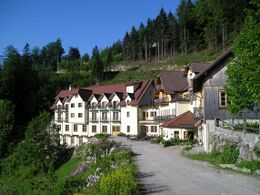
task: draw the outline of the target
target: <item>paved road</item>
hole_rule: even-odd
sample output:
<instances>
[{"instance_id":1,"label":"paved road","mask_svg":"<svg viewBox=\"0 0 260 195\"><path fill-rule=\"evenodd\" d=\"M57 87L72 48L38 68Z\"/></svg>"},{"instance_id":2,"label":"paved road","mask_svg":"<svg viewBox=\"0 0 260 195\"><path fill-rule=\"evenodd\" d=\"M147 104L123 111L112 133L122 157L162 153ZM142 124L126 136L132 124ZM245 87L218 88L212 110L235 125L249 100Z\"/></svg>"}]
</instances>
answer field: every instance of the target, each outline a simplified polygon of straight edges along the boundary
<instances>
[{"instance_id":1,"label":"paved road","mask_svg":"<svg viewBox=\"0 0 260 195\"><path fill-rule=\"evenodd\" d=\"M207 163L188 159L180 155L181 149L176 146L164 148L156 144L151 144L146 141L131 141L124 138L116 138L116 141L120 141L125 145L130 146L137 155L137 161L140 171L140 182L142 186L143 194L158 194L181 195L226 195L249 195L260 194L260 179L258 178L244 175L225 170L220 170L213 167Z\"/></svg>"}]
</instances>

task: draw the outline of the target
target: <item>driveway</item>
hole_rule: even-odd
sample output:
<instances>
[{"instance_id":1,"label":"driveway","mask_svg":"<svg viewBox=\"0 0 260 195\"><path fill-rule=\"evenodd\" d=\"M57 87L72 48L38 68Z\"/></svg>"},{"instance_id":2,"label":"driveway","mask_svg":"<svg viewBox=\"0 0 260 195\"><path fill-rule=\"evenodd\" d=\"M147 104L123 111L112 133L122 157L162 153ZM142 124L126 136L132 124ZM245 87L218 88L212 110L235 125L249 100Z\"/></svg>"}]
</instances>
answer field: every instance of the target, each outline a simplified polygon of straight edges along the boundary
<instances>
[{"instance_id":1,"label":"driveway","mask_svg":"<svg viewBox=\"0 0 260 195\"><path fill-rule=\"evenodd\" d=\"M143 194L158 194L181 195L226 195L249 195L260 194L260 179L259 178L244 175L226 170L222 170L215 168L208 163L187 159L181 155L181 148L177 146L168 147L164 148L157 144L152 144L146 141L133 141L118 137L115 140L131 147L133 151L137 154L137 164L139 168L139 176Z\"/></svg>"}]
</instances>

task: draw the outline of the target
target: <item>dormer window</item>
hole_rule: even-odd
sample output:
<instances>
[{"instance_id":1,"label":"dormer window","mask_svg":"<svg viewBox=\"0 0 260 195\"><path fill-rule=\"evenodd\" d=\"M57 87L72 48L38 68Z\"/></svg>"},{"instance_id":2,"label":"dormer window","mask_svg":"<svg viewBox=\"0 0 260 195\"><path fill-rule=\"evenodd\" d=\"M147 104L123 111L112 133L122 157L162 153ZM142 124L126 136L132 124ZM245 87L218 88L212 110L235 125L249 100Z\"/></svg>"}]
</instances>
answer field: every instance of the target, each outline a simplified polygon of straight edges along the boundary
<instances>
[{"instance_id":1,"label":"dormer window","mask_svg":"<svg viewBox=\"0 0 260 195\"><path fill-rule=\"evenodd\" d=\"M118 101L114 101L113 100L112 105L113 108L117 108Z\"/></svg>"},{"instance_id":2,"label":"dormer window","mask_svg":"<svg viewBox=\"0 0 260 195\"><path fill-rule=\"evenodd\" d=\"M101 104L102 108L106 108L105 107L107 103L108 102L102 102Z\"/></svg>"},{"instance_id":3,"label":"dormer window","mask_svg":"<svg viewBox=\"0 0 260 195\"><path fill-rule=\"evenodd\" d=\"M96 103L94 102L91 103L91 108L94 108L96 105Z\"/></svg>"}]
</instances>

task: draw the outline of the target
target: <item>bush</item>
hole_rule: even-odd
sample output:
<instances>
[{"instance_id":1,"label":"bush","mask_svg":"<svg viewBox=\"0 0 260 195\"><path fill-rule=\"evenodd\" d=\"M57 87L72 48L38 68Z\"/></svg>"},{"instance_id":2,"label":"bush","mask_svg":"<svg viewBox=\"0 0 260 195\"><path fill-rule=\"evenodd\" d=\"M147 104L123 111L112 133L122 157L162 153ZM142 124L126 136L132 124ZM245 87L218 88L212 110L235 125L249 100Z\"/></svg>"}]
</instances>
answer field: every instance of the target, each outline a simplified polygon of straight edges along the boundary
<instances>
[{"instance_id":1,"label":"bush","mask_svg":"<svg viewBox=\"0 0 260 195\"><path fill-rule=\"evenodd\" d=\"M158 136L154 138L153 141L155 143L161 143L163 141L163 137L162 136Z\"/></svg>"},{"instance_id":2,"label":"bush","mask_svg":"<svg viewBox=\"0 0 260 195\"><path fill-rule=\"evenodd\" d=\"M181 140L177 138L172 138L169 140L164 140L160 143L162 143L164 147L176 145L179 145L181 142Z\"/></svg>"},{"instance_id":3,"label":"bush","mask_svg":"<svg viewBox=\"0 0 260 195\"><path fill-rule=\"evenodd\" d=\"M95 138L103 140L104 139L108 138L108 134L100 133L99 134L95 134L94 136Z\"/></svg>"},{"instance_id":4,"label":"bush","mask_svg":"<svg viewBox=\"0 0 260 195\"><path fill-rule=\"evenodd\" d=\"M237 159L239 155L239 150L235 144L227 144L223 146L225 147L224 148L222 153L220 153L220 157L219 155L220 161L221 163L225 163L232 164L236 163Z\"/></svg>"},{"instance_id":5,"label":"bush","mask_svg":"<svg viewBox=\"0 0 260 195\"><path fill-rule=\"evenodd\" d=\"M255 151L256 156L260 158L260 147L259 146L255 146L254 149L254 153Z\"/></svg>"},{"instance_id":6,"label":"bush","mask_svg":"<svg viewBox=\"0 0 260 195\"><path fill-rule=\"evenodd\" d=\"M254 161L247 161L243 160L239 162L236 166L241 168L245 168L249 169L253 172L257 170L260 170L260 161L252 160Z\"/></svg>"},{"instance_id":7,"label":"bush","mask_svg":"<svg viewBox=\"0 0 260 195\"><path fill-rule=\"evenodd\" d=\"M124 195L135 194L139 194L138 191L138 184L136 180L134 171L133 167L129 166L123 166L108 174L102 177L101 176L100 185L100 190L101 194L117 194Z\"/></svg>"}]
</instances>

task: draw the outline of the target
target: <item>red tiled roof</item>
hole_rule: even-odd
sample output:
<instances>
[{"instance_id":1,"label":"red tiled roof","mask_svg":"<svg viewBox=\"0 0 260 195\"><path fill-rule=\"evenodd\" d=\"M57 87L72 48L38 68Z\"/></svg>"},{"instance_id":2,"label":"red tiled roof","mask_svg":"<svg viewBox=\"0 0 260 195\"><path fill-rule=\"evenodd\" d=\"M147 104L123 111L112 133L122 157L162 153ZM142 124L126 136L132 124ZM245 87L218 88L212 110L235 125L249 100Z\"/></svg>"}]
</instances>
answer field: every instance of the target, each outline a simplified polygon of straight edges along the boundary
<instances>
[{"instance_id":1,"label":"red tiled roof","mask_svg":"<svg viewBox=\"0 0 260 195\"><path fill-rule=\"evenodd\" d=\"M187 83L187 79L185 75L184 77L184 71L176 71L173 70L169 71L162 71L159 77L161 81L162 86L165 92L169 94L174 94L177 92L182 92L186 91L188 86Z\"/></svg>"},{"instance_id":2,"label":"red tiled roof","mask_svg":"<svg viewBox=\"0 0 260 195\"><path fill-rule=\"evenodd\" d=\"M173 128L180 128L193 129L197 127L200 120L195 118L194 117L193 113L192 113L189 111L188 111L184 113L175 118L169 120L165 122L161 125L162 127Z\"/></svg>"},{"instance_id":3,"label":"red tiled roof","mask_svg":"<svg viewBox=\"0 0 260 195\"><path fill-rule=\"evenodd\" d=\"M59 93L55 98L63 99L67 97L69 97L73 95L77 95L76 94L80 95L83 100L84 100L88 99L91 95L92 91L91 93L91 90L80 88L74 88L70 90L63 90L59 92Z\"/></svg>"}]
</instances>

